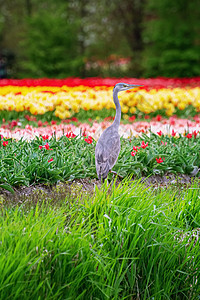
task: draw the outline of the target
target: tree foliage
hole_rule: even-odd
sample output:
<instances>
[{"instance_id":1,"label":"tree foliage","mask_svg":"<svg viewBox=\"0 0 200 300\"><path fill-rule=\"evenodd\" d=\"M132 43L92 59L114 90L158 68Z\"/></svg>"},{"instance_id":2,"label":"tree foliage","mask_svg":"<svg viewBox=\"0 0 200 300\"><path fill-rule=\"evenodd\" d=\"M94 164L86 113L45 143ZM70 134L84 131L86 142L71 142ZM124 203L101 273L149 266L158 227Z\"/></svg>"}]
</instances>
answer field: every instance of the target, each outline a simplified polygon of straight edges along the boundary
<instances>
[{"instance_id":1,"label":"tree foliage","mask_svg":"<svg viewBox=\"0 0 200 300\"><path fill-rule=\"evenodd\" d=\"M200 75L200 41L199 37L200 29L199 24L200 12L200 8L196 0L192 1L182 0L165 0L161 1L157 0L149 0L147 9L150 19L145 25L144 36L145 47L144 56L144 67L146 76L156 76L179 77L188 77Z\"/></svg>"},{"instance_id":2,"label":"tree foliage","mask_svg":"<svg viewBox=\"0 0 200 300\"><path fill-rule=\"evenodd\" d=\"M54 12L44 11L38 13L29 18L28 23L28 28L24 42L24 53L26 60L22 62L22 66L25 72L23 76L40 77L56 77L60 78L70 76L79 76L81 68L83 64L83 60L79 52L77 34L78 22L71 21L69 16L68 16L63 9L63 14Z\"/></svg>"},{"instance_id":3,"label":"tree foliage","mask_svg":"<svg viewBox=\"0 0 200 300\"><path fill-rule=\"evenodd\" d=\"M151 77L161 76L172 77L191 77L200 75L200 28L199 24L200 14L200 7L197 0L190 1L186 0L128 0L118 1L98 0L94 1L90 0L42 0L19 0L16 5L14 0L5 1L0 0L1 15L0 20L0 51L12 53L16 58L16 63L12 62L9 73L13 77L56 77L60 78L70 76L133 76L140 77L144 76ZM123 70L119 65L114 63L110 57L117 59L119 57L128 57L132 60Z\"/></svg>"}]
</instances>

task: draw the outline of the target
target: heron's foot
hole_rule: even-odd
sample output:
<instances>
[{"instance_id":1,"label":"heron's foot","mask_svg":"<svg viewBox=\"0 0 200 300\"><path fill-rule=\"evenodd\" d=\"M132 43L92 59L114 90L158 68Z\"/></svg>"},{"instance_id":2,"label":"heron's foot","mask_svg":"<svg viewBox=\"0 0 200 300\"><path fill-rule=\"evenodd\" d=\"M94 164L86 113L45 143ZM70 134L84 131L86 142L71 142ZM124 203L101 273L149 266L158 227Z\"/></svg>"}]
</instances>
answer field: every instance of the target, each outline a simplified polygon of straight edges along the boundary
<instances>
[{"instance_id":1,"label":"heron's foot","mask_svg":"<svg viewBox=\"0 0 200 300\"><path fill-rule=\"evenodd\" d=\"M119 177L121 179L122 179L124 178L117 173L117 172L110 170L110 171L113 175L113 179L114 177L114 176Z\"/></svg>"}]
</instances>

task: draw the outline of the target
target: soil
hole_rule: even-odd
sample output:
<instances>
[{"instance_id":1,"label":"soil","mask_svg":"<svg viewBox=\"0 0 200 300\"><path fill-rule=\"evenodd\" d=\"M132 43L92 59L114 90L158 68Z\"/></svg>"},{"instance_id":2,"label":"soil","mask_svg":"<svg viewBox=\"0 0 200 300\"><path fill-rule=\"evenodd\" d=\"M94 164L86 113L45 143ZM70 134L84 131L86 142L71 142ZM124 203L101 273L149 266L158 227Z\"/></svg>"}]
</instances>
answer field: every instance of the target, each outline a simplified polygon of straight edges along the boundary
<instances>
[{"instance_id":1,"label":"soil","mask_svg":"<svg viewBox=\"0 0 200 300\"><path fill-rule=\"evenodd\" d=\"M96 185L100 189L101 185L100 181L96 179L87 178L83 179L76 179L71 182L61 182L57 184L52 186L44 184L33 185L26 187L27 186L14 187L14 194L6 190L0 188L0 203L7 204L17 205L27 203L35 204L39 201L49 200L56 201L59 199L59 203L60 202L64 201L67 195L74 198L82 193L85 194L92 194ZM163 176L158 175L154 175L147 177L143 177L139 179L144 185L146 187L151 187L154 189L163 188L167 188L171 186L181 188L186 188L192 184L195 180L199 184L199 179L188 175L182 174L175 174L169 173ZM115 182L116 186L122 181L118 179ZM136 178L131 179L134 181Z\"/></svg>"}]
</instances>

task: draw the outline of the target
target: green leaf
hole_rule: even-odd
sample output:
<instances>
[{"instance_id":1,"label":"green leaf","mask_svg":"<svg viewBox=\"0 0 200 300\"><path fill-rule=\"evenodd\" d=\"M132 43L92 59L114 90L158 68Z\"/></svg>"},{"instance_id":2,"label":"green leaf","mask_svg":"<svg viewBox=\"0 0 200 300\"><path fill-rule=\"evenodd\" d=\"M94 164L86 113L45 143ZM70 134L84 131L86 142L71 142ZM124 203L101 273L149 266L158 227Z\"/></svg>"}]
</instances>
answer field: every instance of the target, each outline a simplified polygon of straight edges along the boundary
<instances>
[{"instance_id":1,"label":"green leaf","mask_svg":"<svg viewBox=\"0 0 200 300\"><path fill-rule=\"evenodd\" d=\"M13 188L11 187L12 186L6 183L2 184L0 184L0 188L4 189L12 193L13 195L15 193Z\"/></svg>"}]
</instances>

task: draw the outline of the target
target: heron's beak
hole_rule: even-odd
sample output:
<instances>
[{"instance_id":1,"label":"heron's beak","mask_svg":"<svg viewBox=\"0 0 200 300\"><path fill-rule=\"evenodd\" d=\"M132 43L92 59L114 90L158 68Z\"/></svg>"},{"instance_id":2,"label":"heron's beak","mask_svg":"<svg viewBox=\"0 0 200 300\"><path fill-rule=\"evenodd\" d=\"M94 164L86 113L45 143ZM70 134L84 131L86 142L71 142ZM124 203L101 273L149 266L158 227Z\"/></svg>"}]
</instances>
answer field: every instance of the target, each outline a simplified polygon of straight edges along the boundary
<instances>
[{"instance_id":1,"label":"heron's beak","mask_svg":"<svg viewBox=\"0 0 200 300\"><path fill-rule=\"evenodd\" d=\"M139 87L143 87L143 85L137 85L132 84L128 85L126 88L125 86L125 90L127 90Z\"/></svg>"}]
</instances>

